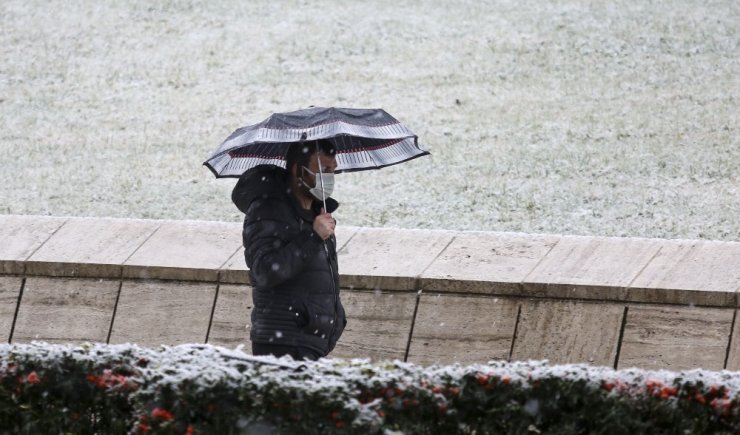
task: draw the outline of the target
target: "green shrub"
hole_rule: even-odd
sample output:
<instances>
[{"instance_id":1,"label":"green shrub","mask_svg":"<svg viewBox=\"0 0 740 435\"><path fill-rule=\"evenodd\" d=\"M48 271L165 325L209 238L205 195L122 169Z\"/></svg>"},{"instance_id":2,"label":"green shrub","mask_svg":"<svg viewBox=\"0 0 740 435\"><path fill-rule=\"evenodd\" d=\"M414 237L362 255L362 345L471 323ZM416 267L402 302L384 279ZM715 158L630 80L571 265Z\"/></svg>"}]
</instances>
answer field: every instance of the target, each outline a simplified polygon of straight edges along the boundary
<instances>
[{"instance_id":1,"label":"green shrub","mask_svg":"<svg viewBox=\"0 0 740 435\"><path fill-rule=\"evenodd\" d=\"M679 373L664 371L616 370L582 365L550 366L544 362L524 362L422 367L400 361L372 363L366 360L322 360L314 363L245 355L241 352L212 346L188 345L150 349L129 345L91 345L77 346L34 343L0 346L0 427L3 433L93 433L212 434L248 433L262 426L282 433L393 434L509 434L542 433L562 434L687 433L740 433L740 407L738 403L740 373L695 370Z\"/></svg>"}]
</instances>

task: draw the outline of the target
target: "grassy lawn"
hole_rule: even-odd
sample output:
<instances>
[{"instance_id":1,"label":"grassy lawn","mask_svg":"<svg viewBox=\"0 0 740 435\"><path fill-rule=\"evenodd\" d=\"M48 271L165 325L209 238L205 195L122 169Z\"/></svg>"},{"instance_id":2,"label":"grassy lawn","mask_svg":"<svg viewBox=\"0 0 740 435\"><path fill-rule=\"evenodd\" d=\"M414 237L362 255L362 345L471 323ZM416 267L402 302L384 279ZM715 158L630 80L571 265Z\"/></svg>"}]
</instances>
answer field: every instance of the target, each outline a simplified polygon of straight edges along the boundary
<instances>
[{"instance_id":1,"label":"grassy lawn","mask_svg":"<svg viewBox=\"0 0 740 435\"><path fill-rule=\"evenodd\" d=\"M414 130L433 155L381 171L340 175L335 196L343 204L335 217L344 225L740 240L740 3L730 0L709 2L677 0L659 2L609 1L377 1L373 2L307 1L117 2L7 0L0 7L0 213L190 219L236 221L242 218L228 197L234 180L217 180L201 165L209 153L237 127L260 121L271 113L315 105L383 107Z\"/></svg>"}]
</instances>

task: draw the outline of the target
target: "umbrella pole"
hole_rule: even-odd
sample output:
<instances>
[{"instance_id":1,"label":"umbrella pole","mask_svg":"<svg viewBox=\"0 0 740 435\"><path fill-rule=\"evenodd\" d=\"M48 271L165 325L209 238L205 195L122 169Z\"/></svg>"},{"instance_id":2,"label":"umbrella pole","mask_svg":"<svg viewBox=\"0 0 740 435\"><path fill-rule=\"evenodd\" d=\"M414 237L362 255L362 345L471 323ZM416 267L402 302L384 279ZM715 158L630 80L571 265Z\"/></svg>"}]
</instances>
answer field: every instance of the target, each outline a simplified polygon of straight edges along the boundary
<instances>
[{"instance_id":1,"label":"umbrella pole","mask_svg":"<svg viewBox=\"0 0 740 435\"><path fill-rule=\"evenodd\" d=\"M322 194L323 206L325 212L327 212L326 207L325 193L324 188L323 177L323 173L320 158L320 151L319 142L317 139L316 144L316 150L317 160L319 171Z\"/></svg>"},{"instance_id":2,"label":"umbrella pole","mask_svg":"<svg viewBox=\"0 0 740 435\"><path fill-rule=\"evenodd\" d=\"M321 163L320 158L320 151L319 142L317 139L316 144L316 148L317 162L318 164L321 187L322 191L323 209L325 213L327 212L325 195L323 179L323 172ZM326 240L324 240L323 242L324 248L328 258L329 252Z\"/></svg>"}]
</instances>

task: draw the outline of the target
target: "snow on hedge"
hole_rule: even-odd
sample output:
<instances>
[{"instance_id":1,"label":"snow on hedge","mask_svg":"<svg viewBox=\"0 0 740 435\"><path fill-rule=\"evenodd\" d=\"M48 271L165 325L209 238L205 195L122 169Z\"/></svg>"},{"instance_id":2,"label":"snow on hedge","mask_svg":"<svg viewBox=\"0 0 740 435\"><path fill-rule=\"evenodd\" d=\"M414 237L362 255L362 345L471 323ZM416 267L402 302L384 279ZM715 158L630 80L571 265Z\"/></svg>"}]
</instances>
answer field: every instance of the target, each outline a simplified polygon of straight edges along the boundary
<instances>
[{"instance_id":1,"label":"snow on hedge","mask_svg":"<svg viewBox=\"0 0 740 435\"><path fill-rule=\"evenodd\" d=\"M492 361L486 364L420 366L398 360L373 362L368 359L345 359L324 358L317 361L295 361L289 357L255 356L242 352L241 346L234 349L202 344L186 344L174 346L162 346L156 349L130 344L112 344L88 343L81 345L51 344L43 342L34 342L27 344L0 344L0 371L5 372L13 360L60 361L67 358L87 364L104 365L112 361L131 359L133 355L147 360L146 366L140 369L142 377L157 379L157 383L176 385L188 380L204 387L224 380L237 383L244 381L250 369L259 374L259 382L291 382L291 375L309 370L321 375L307 383L301 382L300 388L313 389L346 388L355 381L371 379L381 384L393 380L402 379L413 382L423 378L433 383L442 383L471 374L483 373L508 378L511 382L530 383L539 379L554 377L575 381L585 380L597 386L604 381L620 381L628 385L636 385L651 379L670 385L677 377L686 382L722 385L732 397L740 393L740 372L696 369L677 372L666 370L646 370L637 368L619 369L579 364L552 365L545 361Z\"/></svg>"},{"instance_id":2,"label":"snow on hedge","mask_svg":"<svg viewBox=\"0 0 740 435\"><path fill-rule=\"evenodd\" d=\"M297 430L309 433L379 433L393 429L405 433L434 433L443 427L460 433L494 433L532 427L546 430L600 427L615 424L628 428L676 429L675 425L692 425L693 430L740 430L740 372L695 370L678 372L631 369L620 370L584 365L550 365L542 361L420 367L399 361L384 361L325 359L314 362L251 356L241 351L208 345L183 345L151 349L130 345L85 344L80 346L36 343L0 346L0 400L9 412L0 414L0 423L14 427L49 428L43 424L73 425L93 421L105 428L133 427L137 433L207 432L264 423L292 433ZM32 419L36 408L45 410L41 419ZM77 399L69 404L70 393Z\"/></svg>"}]
</instances>

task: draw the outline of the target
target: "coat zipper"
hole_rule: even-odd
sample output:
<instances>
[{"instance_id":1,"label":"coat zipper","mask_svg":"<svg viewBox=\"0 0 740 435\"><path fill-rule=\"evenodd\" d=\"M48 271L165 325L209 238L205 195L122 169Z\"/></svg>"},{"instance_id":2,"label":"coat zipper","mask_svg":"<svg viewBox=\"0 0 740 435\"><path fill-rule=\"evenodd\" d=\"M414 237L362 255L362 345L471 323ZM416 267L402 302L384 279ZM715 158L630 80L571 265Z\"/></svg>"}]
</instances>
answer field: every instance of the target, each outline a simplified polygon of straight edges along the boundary
<instances>
[{"instance_id":1,"label":"coat zipper","mask_svg":"<svg viewBox=\"0 0 740 435\"><path fill-rule=\"evenodd\" d=\"M329 253L328 247L326 241L324 241L324 246L330 271L334 301L333 319L332 326L329 337L327 337L328 341L327 348L327 354L328 354L332 339L335 331L337 320L337 311L338 299L337 294L336 283L334 279L334 274Z\"/></svg>"}]
</instances>

